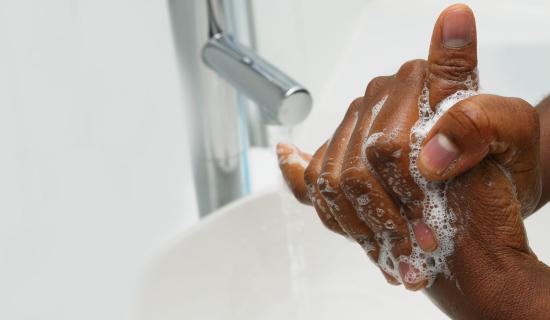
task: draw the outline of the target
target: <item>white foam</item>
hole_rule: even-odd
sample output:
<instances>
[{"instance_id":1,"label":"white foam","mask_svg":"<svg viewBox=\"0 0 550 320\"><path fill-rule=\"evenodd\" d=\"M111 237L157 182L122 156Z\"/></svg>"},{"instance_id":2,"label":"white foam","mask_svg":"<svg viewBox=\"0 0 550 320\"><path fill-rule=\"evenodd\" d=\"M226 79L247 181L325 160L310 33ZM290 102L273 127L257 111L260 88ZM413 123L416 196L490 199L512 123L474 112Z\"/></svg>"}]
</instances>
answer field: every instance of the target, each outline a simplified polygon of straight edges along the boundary
<instances>
[{"instance_id":1,"label":"white foam","mask_svg":"<svg viewBox=\"0 0 550 320\"><path fill-rule=\"evenodd\" d=\"M404 185L400 182L401 176L392 177L392 187L396 193L402 195L402 200L406 205L409 200L415 206L422 204L423 210L423 220L432 230L438 242L438 248L433 252L426 252L420 248L415 238L411 225L408 226L412 245L412 253L408 256L401 256L396 259L391 253L392 245L389 232L384 232L377 240L380 246L380 252L378 263L380 268L401 282L403 281L398 268L400 262L406 262L413 266L418 272L410 272L405 276L405 280L410 283L425 279L429 281L428 286L430 286L437 275L442 273L449 277L451 276L447 263L447 259L454 251L454 237L456 233L456 228L452 226L456 217L447 205L446 191L447 183L428 182L419 172L416 162L424 139L433 126L446 111L458 102L477 94L473 86L466 83L469 90L459 91L441 101L433 110L429 103L429 91L426 85L423 90L418 102L419 120L411 129L410 136L409 168L411 176L423 192L425 197L422 203L417 200L411 200L411 190L405 190ZM378 132L369 136L363 144L363 152L371 145L386 134ZM383 101L379 102L373 110L370 126L387 98L386 96ZM399 172L389 167L379 174L394 175ZM387 227L393 225L393 221L387 221L383 224ZM389 139L395 138L396 133L392 132L388 135ZM363 160L368 164L367 154L362 154ZM401 155L400 150L393 155L398 159ZM400 212L404 215L403 207ZM380 207L377 212L381 211Z\"/></svg>"},{"instance_id":2,"label":"white foam","mask_svg":"<svg viewBox=\"0 0 550 320\"><path fill-rule=\"evenodd\" d=\"M426 136L443 114L458 102L478 94L472 90L461 90L446 98L437 105L434 112L429 103L429 91L426 85L419 100L419 120L411 129L409 161L410 174L423 192L425 197L422 204L423 208L423 221L430 227L438 242L438 248L433 252L426 252L418 246L411 227L409 226L413 247L412 254L408 257L400 257L400 261L407 262L418 270L420 274L410 274L410 280L415 280L416 275L423 279L428 279L430 286L438 274L442 273L449 277L451 276L447 263L447 259L454 251L454 237L457 229L453 226L456 218L448 206L446 194L447 182L428 182L419 172L417 165L417 159Z\"/></svg>"}]
</instances>

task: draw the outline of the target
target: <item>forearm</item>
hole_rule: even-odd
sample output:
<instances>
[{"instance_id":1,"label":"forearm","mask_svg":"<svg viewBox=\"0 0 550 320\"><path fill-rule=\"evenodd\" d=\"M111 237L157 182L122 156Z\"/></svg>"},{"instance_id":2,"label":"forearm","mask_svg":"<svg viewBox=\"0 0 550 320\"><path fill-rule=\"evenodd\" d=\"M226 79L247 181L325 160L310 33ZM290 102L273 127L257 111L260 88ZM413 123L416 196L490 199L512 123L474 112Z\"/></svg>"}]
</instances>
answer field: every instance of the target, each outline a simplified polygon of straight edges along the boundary
<instances>
[{"instance_id":1,"label":"forearm","mask_svg":"<svg viewBox=\"0 0 550 320\"><path fill-rule=\"evenodd\" d=\"M542 195L538 207L541 207L550 200L550 95L540 103L536 108L539 114L540 126L540 148L541 169L542 179Z\"/></svg>"}]
</instances>

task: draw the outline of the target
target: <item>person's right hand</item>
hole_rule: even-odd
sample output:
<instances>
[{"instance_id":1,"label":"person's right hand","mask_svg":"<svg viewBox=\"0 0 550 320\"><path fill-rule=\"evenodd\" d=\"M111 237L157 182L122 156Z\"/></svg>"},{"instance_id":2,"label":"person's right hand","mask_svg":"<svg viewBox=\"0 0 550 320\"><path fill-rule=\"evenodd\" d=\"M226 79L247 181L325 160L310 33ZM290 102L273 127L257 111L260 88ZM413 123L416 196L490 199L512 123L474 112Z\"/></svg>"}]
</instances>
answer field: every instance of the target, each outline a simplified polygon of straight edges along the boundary
<instances>
[{"instance_id":1,"label":"person's right hand","mask_svg":"<svg viewBox=\"0 0 550 320\"><path fill-rule=\"evenodd\" d=\"M409 235L413 234L420 245L426 252L435 250L439 244L422 219L421 209L414 200L424 200L409 172L410 130L418 118L418 100L424 83L428 84L430 105L434 106L447 96L460 89L477 85L475 27L473 15L466 6L456 5L443 12L434 29L428 64L418 61L405 64L396 76L379 78L371 82L364 98L356 100L330 142L319 149L305 169L309 157L290 146L281 145L278 149L283 174L296 196L304 202L314 204L321 218L330 229L350 236L369 249L370 256L379 262L380 244L376 235L388 231L392 236L392 253L397 256L406 255L410 247ZM485 95L479 95L461 101L441 117L424 141L418 164L421 173L430 180L447 180L455 177L447 186L446 192L449 206L458 219L453 224L458 230L454 242L454 252L449 261L452 278L440 277L427 292L444 310L455 317L471 319L511 314L507 308L494 309L495 296L507 285L515 301L531 299L532 295L515 296L519 292L525 292L527 284L532 284L527 273L519 272L525 264L541 267L529 249L521 218L533 212L540 195L539 152L539 132L537 114L531 106L519 99ZM363 218L369 203L385 213L379 217L392 222L391 228ZM372 123L371 115L375 106L384 96L388 96L383 108ZM409 289L423 288L428 282L421 280L413 283L404 283ZM410 267L399 265L401 274L412 271ZM373 140L372 136L379 131L388 134ZM360 200L363 193L376 201ZM519 278L507 279L515 271ZM398 188L391 182L400 179ZM287 161L293 157L302 161ZM363 144L370 139L372 143Z\"/></svg>"}]
</instances>

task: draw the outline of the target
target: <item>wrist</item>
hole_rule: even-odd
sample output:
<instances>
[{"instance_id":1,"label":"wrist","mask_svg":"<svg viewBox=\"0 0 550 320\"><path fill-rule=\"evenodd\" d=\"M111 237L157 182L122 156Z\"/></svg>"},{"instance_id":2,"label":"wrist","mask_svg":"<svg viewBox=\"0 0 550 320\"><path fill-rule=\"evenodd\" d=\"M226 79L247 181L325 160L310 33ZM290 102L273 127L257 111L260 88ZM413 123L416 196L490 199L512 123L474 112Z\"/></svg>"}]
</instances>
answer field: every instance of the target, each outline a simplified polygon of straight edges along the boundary
<instances>
[{"instance_id":1,"label":"wrist","mask_svg":"<svg viewBox=\"0 0 550 320\"><path fill-rule=\"evenodd\" d=\"M516 253L512 259L508 262L507 270L498 275L499 286L501 291L494 298L495 303L488 309L495 319L547 319L550 312L550 269L544 263L540 262L534 254L520 253Z\"/></svg>"},{"instance_id":2,"label":"wrist","mask_svg":"<svg viewBox=\"0 0 550 320\"><path fill-rule=\"evenodd\" d=\"M432 286L425 291L429 296L451 319L546 319L550 311L550 269L538 260L534 255L506 249L501 252L493 251L483 256L471 257L467 260L468 269L461 266L459 271L453 272L453 276L450 280L443 277L438 278Z\"/></svg>"},{"instance_id":3,"label":"wrist","mask_svg":"<svg viewBox=\"0 0 550 320\"><path fill-rule=\"evenodd\" d=\"M508 319L547 319L550 312L550 268L539 260L532 254L521 253L516 258L510 271L502 275L500 281L504 290L503 289L501 304L507 308Z\"/></svg>"}]
</instances>

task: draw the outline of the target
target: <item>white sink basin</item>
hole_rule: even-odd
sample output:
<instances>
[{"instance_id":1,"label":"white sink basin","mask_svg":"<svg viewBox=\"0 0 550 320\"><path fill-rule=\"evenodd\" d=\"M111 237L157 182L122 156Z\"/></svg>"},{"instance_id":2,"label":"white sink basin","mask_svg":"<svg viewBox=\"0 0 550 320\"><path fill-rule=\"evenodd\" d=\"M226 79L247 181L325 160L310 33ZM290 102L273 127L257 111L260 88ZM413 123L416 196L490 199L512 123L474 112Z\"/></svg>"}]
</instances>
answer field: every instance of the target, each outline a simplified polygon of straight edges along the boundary
<instances>
[{"instance_id":1,"label":"white sink basin","mask_svg":"<svg viewBox=\"0 0 550 320\"><path fill-rule=\"evenodd\" d=\"M371 263L359 247L349 241L327 231L319 221L313 209L297 204L286 191L278 191L244 199L214 213L197 226L170 242L160 255L149 266L138 294L133 318L142 320L195 319L316 319L397 319L406 315L410 319L444 319L443 314L431 304L424 294L417 292L408 292L402 287L394 287L387 284L380 273Z\"/></svg>"}]
</instances>

